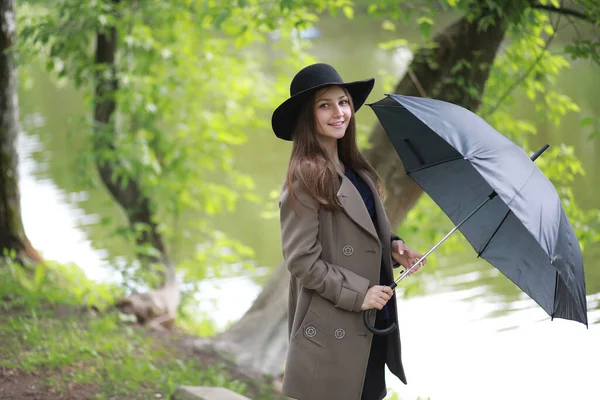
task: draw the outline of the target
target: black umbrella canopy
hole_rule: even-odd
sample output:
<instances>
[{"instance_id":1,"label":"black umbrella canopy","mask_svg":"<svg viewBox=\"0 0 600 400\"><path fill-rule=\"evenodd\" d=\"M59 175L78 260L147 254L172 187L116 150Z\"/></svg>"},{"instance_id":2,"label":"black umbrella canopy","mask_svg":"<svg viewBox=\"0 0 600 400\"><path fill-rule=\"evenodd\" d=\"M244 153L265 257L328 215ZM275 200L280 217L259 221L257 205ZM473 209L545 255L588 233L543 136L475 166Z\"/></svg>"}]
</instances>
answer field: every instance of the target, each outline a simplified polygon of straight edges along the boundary
<instances>
[{"instance_id":1,"label":"black umbrella canopy","mask_svg":"<svg viewBox=\"0 0 600 400\"><path fill-rule=\"evenodd\" d=\"M479 255L501 271L544 309L550 316L582 322L587 325L587 310L583 263L577 238L554 187L524 151L472 112L456 105L438 100L396 95L389 96L371 105L401 159L407 174L427 193L456 225L494 193L491 199L459 228Z\"/></svg>"}]
</instances>

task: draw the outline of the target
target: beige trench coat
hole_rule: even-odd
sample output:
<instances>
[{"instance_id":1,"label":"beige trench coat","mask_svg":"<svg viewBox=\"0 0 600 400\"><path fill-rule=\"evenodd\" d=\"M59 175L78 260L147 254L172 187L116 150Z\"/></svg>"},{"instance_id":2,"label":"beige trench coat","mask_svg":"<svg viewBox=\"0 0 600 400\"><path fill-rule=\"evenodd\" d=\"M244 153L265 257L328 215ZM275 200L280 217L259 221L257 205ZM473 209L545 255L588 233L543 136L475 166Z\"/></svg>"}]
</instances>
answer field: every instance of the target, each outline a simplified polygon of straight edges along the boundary
<instances>
[{"instance_id":1,"label":"beige trench coat","mask_svg":"<svg viewBox=\"0 0 600 400\"><path fill-rule=\"evenodd\" d=\"M342 184L337 194L344 211L331 212L324 209L296 182L293 187L295 195L294 210L285 184L279 200L283 255L291 275L289 298L289 327L290 341L284 376L283 394L301 400L360 400L373 335L365 327L360 309L368 288L379 283L382 256L388 281L392 281L391 229L373 179L363 171L356 171L370 187L374 195L379 232L376 231L360 194L351 181L338 169ZM388 337L386 363L391 372L406 384L402 363L399 330ZM389 302L393 319L397 324L396 295Z\"/></svg>"}]
</instances>

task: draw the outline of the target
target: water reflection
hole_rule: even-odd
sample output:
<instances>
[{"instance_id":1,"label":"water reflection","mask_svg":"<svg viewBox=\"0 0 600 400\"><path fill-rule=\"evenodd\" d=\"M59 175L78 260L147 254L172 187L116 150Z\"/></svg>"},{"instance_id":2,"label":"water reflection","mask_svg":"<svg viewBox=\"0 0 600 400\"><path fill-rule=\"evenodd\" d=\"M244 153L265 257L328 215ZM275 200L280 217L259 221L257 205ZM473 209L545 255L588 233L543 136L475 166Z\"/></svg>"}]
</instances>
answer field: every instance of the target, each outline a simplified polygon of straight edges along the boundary
<instances>
[{"instance_id":1,"label":"water reflection","mask_svg":"<svg viewBox=\"0 0 600 400\"><path fill-rule=\"evenodd\" d=\"M20 135L18 142L22 214L25 230L31 242L45 259L66 263L73 263L79 265L90 279L105 282L121 283L121 279L109 260L108 250L95 248L87 233L81 228L98 223L99 215L87 214L81 209L73 204L87 199L87 193L83 192L68 193L61 189L50 179L44 178L40 171L44 170L44 165L35 161L33 155L44 150L36 135ZM230 323L240 318L260 291L260 286L253 282L249 276L244 276L240 272L240 276L228 278L217 278L209 277L198 285L197 298L200 304L199 313L213 320L217 329L222 330ZM263 279L268 278L269 270L257 269L254 274ZM239 298L249 300L240 303ZM232 298L231 293L237 294Z\"/></svg>"},{"instance_id":2,"label":"water reflection","mask_svg":"<svg viewBox=\"0 0 600 400\"><path fill-rule=\"evenodd\" d=\"M596 399L598 394L595 378L596 372L595 361L600 354L600 330L597 325L587 330L582 324L561 320L550 321L541 308L523 303L519 305L522 309L503 316L488 318L498 305L481 297L468 301L461 299L460 292L450 292L426 295L404 300L401 304L401 319L403 350L409 383L409 388L394 385L400 393L407 394L407 398L429 395L434 399L521 399ZM590 313L590 319L598 319L598 311Z\"/></svg>"},{"instance_id":3,"label":"water reflection","mask_svg":"<svg viewBox=\"0 0 600 400\"><path fill-rule=\"evenodd\" d=\"M52 179L40 177L39 171L44 170L44 164L35 162L32 155L42 150L40 141L33 135L20 135L18 143L20 176L21 202L24 227L29 238L32 243L45 259L53 260L63 263L76 263L85 269L86 273L90 278L105 281L111 281L112 272L104 260L107 256L108 250L95 250L87 234L78 227L87 224L93 216L87 215L80 209L71 205L70 198L77 197L77 194L70 194L57 187Z\"/></svg>"},{"instance_id":4,"label":"water reflection","mask_svg":"<svg viewBox=\"0 0 600 400\"><path fill-rule=\"evenodd\" d=\"M497 269L481 259L469 262L469 253L471 253L471 260L476 256L470 249L458 257L441 257L440 264L445 266L436 270L436 279L434 284L427 288L427 292L432 293L444 291L455 291L472 290L471 295L463 300L475 300L481 298L488 302L498 304L498 308L485 317L492 318L507 315L512 312L539 306L534 302ZM586 280L586 288L589 312L599 311L600 305L596 299L600 291L597 263L600 248L596 246L591 246L584 254L584 265ZM598 322L590 313L589 324Z\"/></svg>"}]
</instances>

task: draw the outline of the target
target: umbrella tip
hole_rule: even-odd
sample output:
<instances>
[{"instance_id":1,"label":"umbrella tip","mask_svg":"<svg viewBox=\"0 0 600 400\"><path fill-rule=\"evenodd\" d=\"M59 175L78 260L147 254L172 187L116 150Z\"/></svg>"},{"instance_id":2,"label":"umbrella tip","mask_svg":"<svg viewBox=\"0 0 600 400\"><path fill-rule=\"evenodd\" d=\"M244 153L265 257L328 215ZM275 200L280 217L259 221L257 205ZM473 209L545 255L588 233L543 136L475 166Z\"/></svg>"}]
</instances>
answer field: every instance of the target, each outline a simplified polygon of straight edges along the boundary
<instances>
[{"instance_id":1,"label":"umbrella tip","mask_svg":"<svg viewBox=\"0 0 600 400\"><path fill-rule=\"evenodd\" d=\"M546 143L535 153L530 157L532 161L534 161L544 152L549 148L549 144Z\"/></svg>"}]
</instances>

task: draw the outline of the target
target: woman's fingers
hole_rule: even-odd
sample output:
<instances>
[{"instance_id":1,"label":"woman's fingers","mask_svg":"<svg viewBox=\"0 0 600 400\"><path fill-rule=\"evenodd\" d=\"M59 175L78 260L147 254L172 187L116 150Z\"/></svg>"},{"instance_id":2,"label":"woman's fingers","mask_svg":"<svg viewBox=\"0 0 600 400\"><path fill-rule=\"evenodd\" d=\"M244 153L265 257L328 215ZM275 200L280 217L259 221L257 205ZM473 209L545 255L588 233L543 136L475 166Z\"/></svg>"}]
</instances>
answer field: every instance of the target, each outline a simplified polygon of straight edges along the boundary
<instances>
[{"instance_id":1,"label":"woman's fingers","mask_svg":"<svg viewBox=\"0 0 600 400\"><path fill-rule=\"evenodd\" d=\"M377 301L377 298L371 298L373 299L368 299L370 300L366 302L368 307L368 308L372 308L381 309L382 308L384 304L379 304L381 303Z\"/></svg>"},{"instance_id":2,"label":"woman's fingers","mask_svg":"<svg viewBox=\"0 0 600 400\"><path fill-rule=\"evenodd\" d=\"M413 268L409 271L409 275L411 275L416 272L422 267L426 265L427 261L426 259L420 261L420 257L415 257L410 259L410 265L413 266L414 264L414 268ZM418 263L416 266L415 263Z\"/></svg>"},{"instance_id":3,"label":"woman's fingers","mask_svg":"<svg viewBox=\"0 0 600 400\"><path fill-rule=\"evenodd\" d=\"M384 299L385 299L386 303L393 295L393 290L388 286L378 286L379 292L379 296Z\"/></svg>"},{"instance_id":4,"label":"woman's fingers","mask_svg":"<svg viewBox=\"0 0 600 400\"><path fill-rule=\"evenodd\" d=\"M367 309L374 308L381 310L393 295L393 291L390 287L386 286L378 285L371 287L368 291L364 301L363 302L363 309Z\"/></svg>"},{"instance_id":5,"label":"woman's fingers","mask_svg":"<svg viewBox=\"0 0 600 400\"><path fill-rule=\"evenodd\" d=\"M393 294L392 290L388 287L384 286L376 286L373 294L374 298L374 302L379 306L378 309L381 309L388 302L391 297L392 293Z\"/></svg>"}]
</instances>

